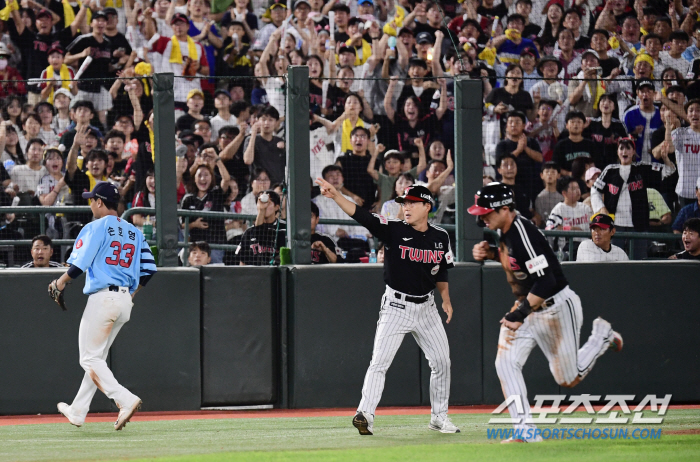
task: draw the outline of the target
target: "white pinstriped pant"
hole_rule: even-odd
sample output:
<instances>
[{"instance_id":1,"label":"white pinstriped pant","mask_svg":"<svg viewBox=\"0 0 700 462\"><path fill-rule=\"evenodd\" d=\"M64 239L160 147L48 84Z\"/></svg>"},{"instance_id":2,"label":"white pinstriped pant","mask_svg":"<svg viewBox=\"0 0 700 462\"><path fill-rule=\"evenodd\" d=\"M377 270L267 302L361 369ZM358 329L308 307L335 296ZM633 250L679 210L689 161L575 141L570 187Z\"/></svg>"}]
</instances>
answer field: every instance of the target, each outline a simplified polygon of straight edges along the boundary
<instances>
[{"instance_id":1,"label":"white pinstriped pant","mask_svg":"<svg viewBox=\"0 0 700 462\"><path fill-rule=\"evenodd\" d=\"M88 413L91 402L98 388L109 398L114 400L119 407L132 404L137 397L124 387L120 385L107 365L106 361L110 348L118 333L125 323L129 321L133 305L132 298L127 288L120 288L118 292L112 292L105 289L90 295L81 320L79 332L79 341L80 363L85 372L80 388L71 405L71 409L74 415L84 420Z\"/></svg>"},{"instance_id":2,"label":"white pinstriped pant","mask_svg":"<svg viewBox=\"0 0 700 462\"><path fill-rule=\"evenodd\" d=\"M384 387L386 372L390 366L406 334L411 333L428 360L431 369L430 388L430 397L433 415L443 417L447 416L451 376L451 366L448 339L432 293L426 302L418 304L405 301L401 298L395 296L396 291L387 286L382 302L375 338L372 359L366 374L362 391L362 398L357 410L374 415Z\"/></svg>"},{"instance_id":3,"label":"white pinstriped pant","mask_svg":"<svg viewBox=\"0 0 700 462\"><path fill-rule=\"evenodd\" d=\"M589 373L598 358L609 349L610 331L602 323L597 330L595 322L593 331L585 345L579 349L580 331L583 319L581 303L577 294L567 286L553 297L555 303L550 307L532 312L516 332L505 327L501 327L498 345L498 352L495 365L505 397L520 396L522 400L523 413L518 411L516 403L511 403L508 408L512 419L521 419L519 423L513 424L516 429L535 428L533 424L528 422L531 417L527 391L522 372L523 367L536 344L543 352L549 363L551 373L559 385L572 388Z\"/></svg>"}]
</instances>

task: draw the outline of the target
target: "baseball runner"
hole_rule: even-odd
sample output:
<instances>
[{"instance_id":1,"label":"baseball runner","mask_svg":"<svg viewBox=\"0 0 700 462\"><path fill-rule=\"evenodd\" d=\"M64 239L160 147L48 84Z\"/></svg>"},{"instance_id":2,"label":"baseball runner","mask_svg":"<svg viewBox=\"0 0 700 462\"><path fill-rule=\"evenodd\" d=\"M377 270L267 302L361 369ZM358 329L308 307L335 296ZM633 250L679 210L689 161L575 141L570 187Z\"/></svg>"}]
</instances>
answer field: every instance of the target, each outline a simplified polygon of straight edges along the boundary
<instances>
[{"instance_id":1,"label":"baseball runner","mask_svg":"<svg viewBox=\"0 0 700 462\"><path fill-rule=\"evenodd\" d=\"M90 199L90 207L96 220L86 225L78 235L68 262L71 267L60 278L49 285L49 292L59 304L63 304L63 291L68 282L86 271L86 280L83 292L90 295L80 323L79 336L80 363L85 372L80 388L71 405L58 402L58 409L73 425L80 427L84 422L94 395L98 388L108 397L114 400L120 410L114 426L116 430L121 430L140 407L142 400L118 383L105 361L110 347L122 326L129 320L133 304L132 300L137 291L146 284L156 271L155 261L142 233L132 225L118 218L116 210L119 199L119 193L116 187L107 182L98 182L91 192L82 192L82 198Z\"/></svg>"},{"instance_id":2,"label":"baseball runner","mask_svg":"<svg viewBox=\"0 0 700 462\"><path fill-rule=\"evenodd\" d=\"M386 284L386 290L382 298L380 315L375 336L372 359L364 380L361 400L352 422L361 435L372 435L375 410L380 400L385 381L385 375L406 334L411 333L427 358L431 367L430 396L432 409L429 429L446 433L456 433L460 431L447 417L451 375L448 339L432 294L437 285L443 301L443 307L449 324L453 311L449 295L447 270L454 266L448 233L442 229L428 223L428 215L435 203L428 189L423 186L411 186L395 201L402 204L405 221L388 219L380 215L373 214L348 200L329 183L319 177L317 181L323 195L334 200L344 212L370 231L385 244L384 277Z\"/></svg>"},{"instance_id":3,"label":"baseball runner","mask_svg":"<svg viewBox=\"0 0 700 462\"><path fill-rule=\"evenodd\" d=\"M580 334L583 318L580 297L569 287L558 260L544 237L532 223L515 212L512 189L501 183L490 183L477 192L474 205L467 209L490 229L499 231L500 248L490 248L485 240L473 247L473 257L478 261L489 259L500 261L518 302L501 320L496 367L505 397L518 396L522 399L521 412L513 401L508 408L514 423L516 434L524 436L510 438L502 442L532 442L543 441L539 435L535 436L522 368L533 348L538 345L548 360L551 372L558 384L564 387L574 387L589 373L597 359L609 349L620 352L623 344L622 337L612 329L611 324L601 318L594 319L592 333L585 345L579 349Z\"/></svg>"}]
</instances>

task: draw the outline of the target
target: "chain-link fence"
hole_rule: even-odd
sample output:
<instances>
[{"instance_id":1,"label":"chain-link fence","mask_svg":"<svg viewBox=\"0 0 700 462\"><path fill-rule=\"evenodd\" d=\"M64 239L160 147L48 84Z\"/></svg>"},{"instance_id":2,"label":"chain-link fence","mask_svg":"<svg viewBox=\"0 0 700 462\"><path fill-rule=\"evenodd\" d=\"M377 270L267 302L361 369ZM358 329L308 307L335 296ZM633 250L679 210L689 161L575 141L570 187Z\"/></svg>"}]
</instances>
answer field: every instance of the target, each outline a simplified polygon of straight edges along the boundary
<instances>
[{"instance_id":1,"label":"chain-link fence","mask_svg":"<svg viewBox=\"0 0 700 462\"><path fill-rule=\"evenodd\" d=\"M409 186L417 183L426 185L436 195L436 207L430 214L430 222L453 224L455 195L453 167L454 131L454 82L452 78L438 79L415 78L409 80L407 74L395 79L383 78L378 67L376 77L354 78L350 67L341 67L336 79L311 78L309 84L310 106L310 156L311 179L322 178L339 188L344 195L359 206L392 219L402 218L401 208L395 200ZM356 261L367 256L376 245L369 232L355 223L333 225L319 224L315 230L331 238L347 261ZM319 194L318 188L313 188L312 197L322 219L347 219L347 215L331 200ZM415 68L425 69L413 63Z\"/></svg>"},{"instance_id":2,"label":"chain-link fence","mask_svg":"<svg viewBox=\"0 0 700 462\"><path fill-rule=\"evenodd\" d=\"M517 67L505 71L503 87L490 88L492 81L482 83L483 180L498 180L513 185L518 211L541 226L561 260L609 259L608 240L629 258L664 258L683 249L678 241L686 218L691 218L695 199L699 164L693 155L700 147L694 127L697 117L686 95L695 84L675 85L667 80L630 78L527 77L521 89ZM424 66L412 61L407 71L379 69L356 79L341 67L335 77L310 77L308 127L313 236L312 262L367 262L383 245L348 217L312 183L320 177L341 188L344 195L362 207L390 218L402 218L394 198L416 181L427 185L437 200L429 220L453 232L456 215L456 186L455 79L449 75L439 78L418 76ZM293 247L286 234L289 183L286 123L288 116L286 75L225 77L175 76L173 85L176 147L175 157L181 263L188 264L189 254L204 251L204 260L191 258L189 264L212 263L258 265L280 264L285 247ZM122 194L120 214L134 207L154 208L156 185L152 81L149 75L108 79L52 82L53 104L48 96L31 107L15 95L4 99L0 141L2 153L2 206L86 206L80 194L102 179L115 183ZM55 247L53 261L64 261L69 242L91 218L84 208L50 213L3 213L0 238L14 244L1 246L0 257L10 266L31 262L31 240L41 233L64 245ZM618 236L601 241L590 221L601 208L613 217ZM153 240L157 233L155 214L129 212L126 216ZM631 163L634 179L624 178L624 163ZM596 255L580 258L579 246ZM613 198L626 186L628 198ZM479 184L460 194L470 198ZM543 71L550 65L551 61L541 60ZM24 82L41 88L42 81Z\"/></svg>"},{"instance_id":3,"label":"chain-link fence","mask_svg":"<svg viewBox=\"0 0 700 462\"><path fill-rule=\"evenodd\" d=\"M686 81L680 71L644 53L629 53L620 68L603 66L597 51L574 52L575 62L547 56L522 65L503 66L485 78L483 131L484 137L485 181L494 179L512 184L520 213L547 230L592 232L572 240L559 233L549 240L563 258L577 260L578 246L585 242L584 249L589 249L582 258L592 260L610 259L610 235L603 239L605 252L597 254L600 247L590 245L598 240L591 219L600 211L612 215L617 233L680 233L689 214L680 212L684 206L695 203L700 164L692 150L700 150L700 141L687 113L699 87L694 81ZM631 246L618 237L611 240L627 252L615 251L616 259L655 257L664 258L681 249L661 236L648 235Z\"/></svg>"}]
</instances>

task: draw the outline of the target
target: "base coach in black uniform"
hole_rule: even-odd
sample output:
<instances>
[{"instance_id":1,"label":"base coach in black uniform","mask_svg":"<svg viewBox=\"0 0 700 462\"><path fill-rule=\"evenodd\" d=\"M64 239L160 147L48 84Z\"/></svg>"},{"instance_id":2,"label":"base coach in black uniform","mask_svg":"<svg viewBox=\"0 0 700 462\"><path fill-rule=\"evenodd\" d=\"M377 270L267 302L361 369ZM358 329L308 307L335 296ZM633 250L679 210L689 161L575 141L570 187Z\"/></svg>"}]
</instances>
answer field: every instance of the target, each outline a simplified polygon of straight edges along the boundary
<instances>
[{"instance_id":1,"label":"base coach in black uniform","mask_svg":"<svg viewBox=\"0 0 700 462\"><path fill-rule=\"evenodd\" d=\"M367 229L385 244L384 277L387 287L381 303L380 316L375 337L372 360L366 374L362 391L362 398L352 423L362 435L372 435L375 410L380 400L384 386L385 376L405 335L411 333L427 358L431 367L430 396L432 408L429 429L446 433L458 433L459 429L447 417L451 375L448 339L434 300L433 291L437 286L443 301L443 309L447 315L447 323L451 321L452 309L449 295L447 270L454 266L449 237L445 230L428 223L428 215L434 205L434 201L428 189L422 186L414 186L407 188L403 196L397 197L396 202L402 204L405 221L393 220L369 212L344 198L330 183L319 178L317 182L323 195L334 200L342 210Z\"/></svg>"}]
</instances>

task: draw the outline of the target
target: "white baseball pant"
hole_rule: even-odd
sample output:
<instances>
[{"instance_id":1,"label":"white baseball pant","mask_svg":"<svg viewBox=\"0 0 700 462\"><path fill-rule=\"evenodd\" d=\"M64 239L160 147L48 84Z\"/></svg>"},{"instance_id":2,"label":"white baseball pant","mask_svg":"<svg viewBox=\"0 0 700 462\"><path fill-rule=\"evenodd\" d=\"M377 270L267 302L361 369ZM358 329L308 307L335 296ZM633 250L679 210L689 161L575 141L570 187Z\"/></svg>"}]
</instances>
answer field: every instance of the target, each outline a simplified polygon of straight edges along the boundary
<instances>
[{"instance_id":1,"label":"white baseball pant","mask_svg":"<svg viewBox=\"0 0 700 462\"><path fill-rule=\"evenodd\" d=\"M551 372L558 384L565 387L573 387L589 373L598 358L608 350L612 336L612 329L608 321L598 320L593 323L593 331L585 345L579 349L581 327L583 319L581 301L577 294L568 286L546 301L552 305L532 312L516 332L501 326L496 363L496 368L505 397L520 396L522 400L522 412L519 412L517 404L513 402L508 407L512 419L521 419L514 426L516 430L521 429L535 428L531 421L530 407L522 370L533 348L538 345L548 360Z\"/></svg>"},{"instance_id":2,"label":"white baseball pant","mask_svg":"<svg viewBox=\"0 0 700 462\"><path fill-rule=\"evenodd\" d=\"M362 391L362 398L357 410L374 415L384 388L386 372L390 366L406 334L411 333L428 360L431 369L430 388L430 397L433 415L444 418L447 414L451 379L451 365L448 341L444 327L436 306L432 292L424 303L413 303L405 300L408 295L396 291L387 286L381 305L380 315L375 336L372 359L366 374Z\"/></svg>"},{"instance_id":3,"label":"white baseball pant","mask_svg":"<svg viewBox=\"0 0 700 462\"><path fill-rule=\"evenodd\" d=\"M110 347L123 325L129 321L133 303L128 288L120 287L117 292L106 289L90 295L81 320L79 332L79 342L80 364L86 372L84 376L79 390L71 405L71 411L78 418L84 421L95 393L98 388L109 398L114 400L119 407L132 405L137 397L117 382L112 372L107 365L106 360Z\"/></svg>"}]
</instances>

